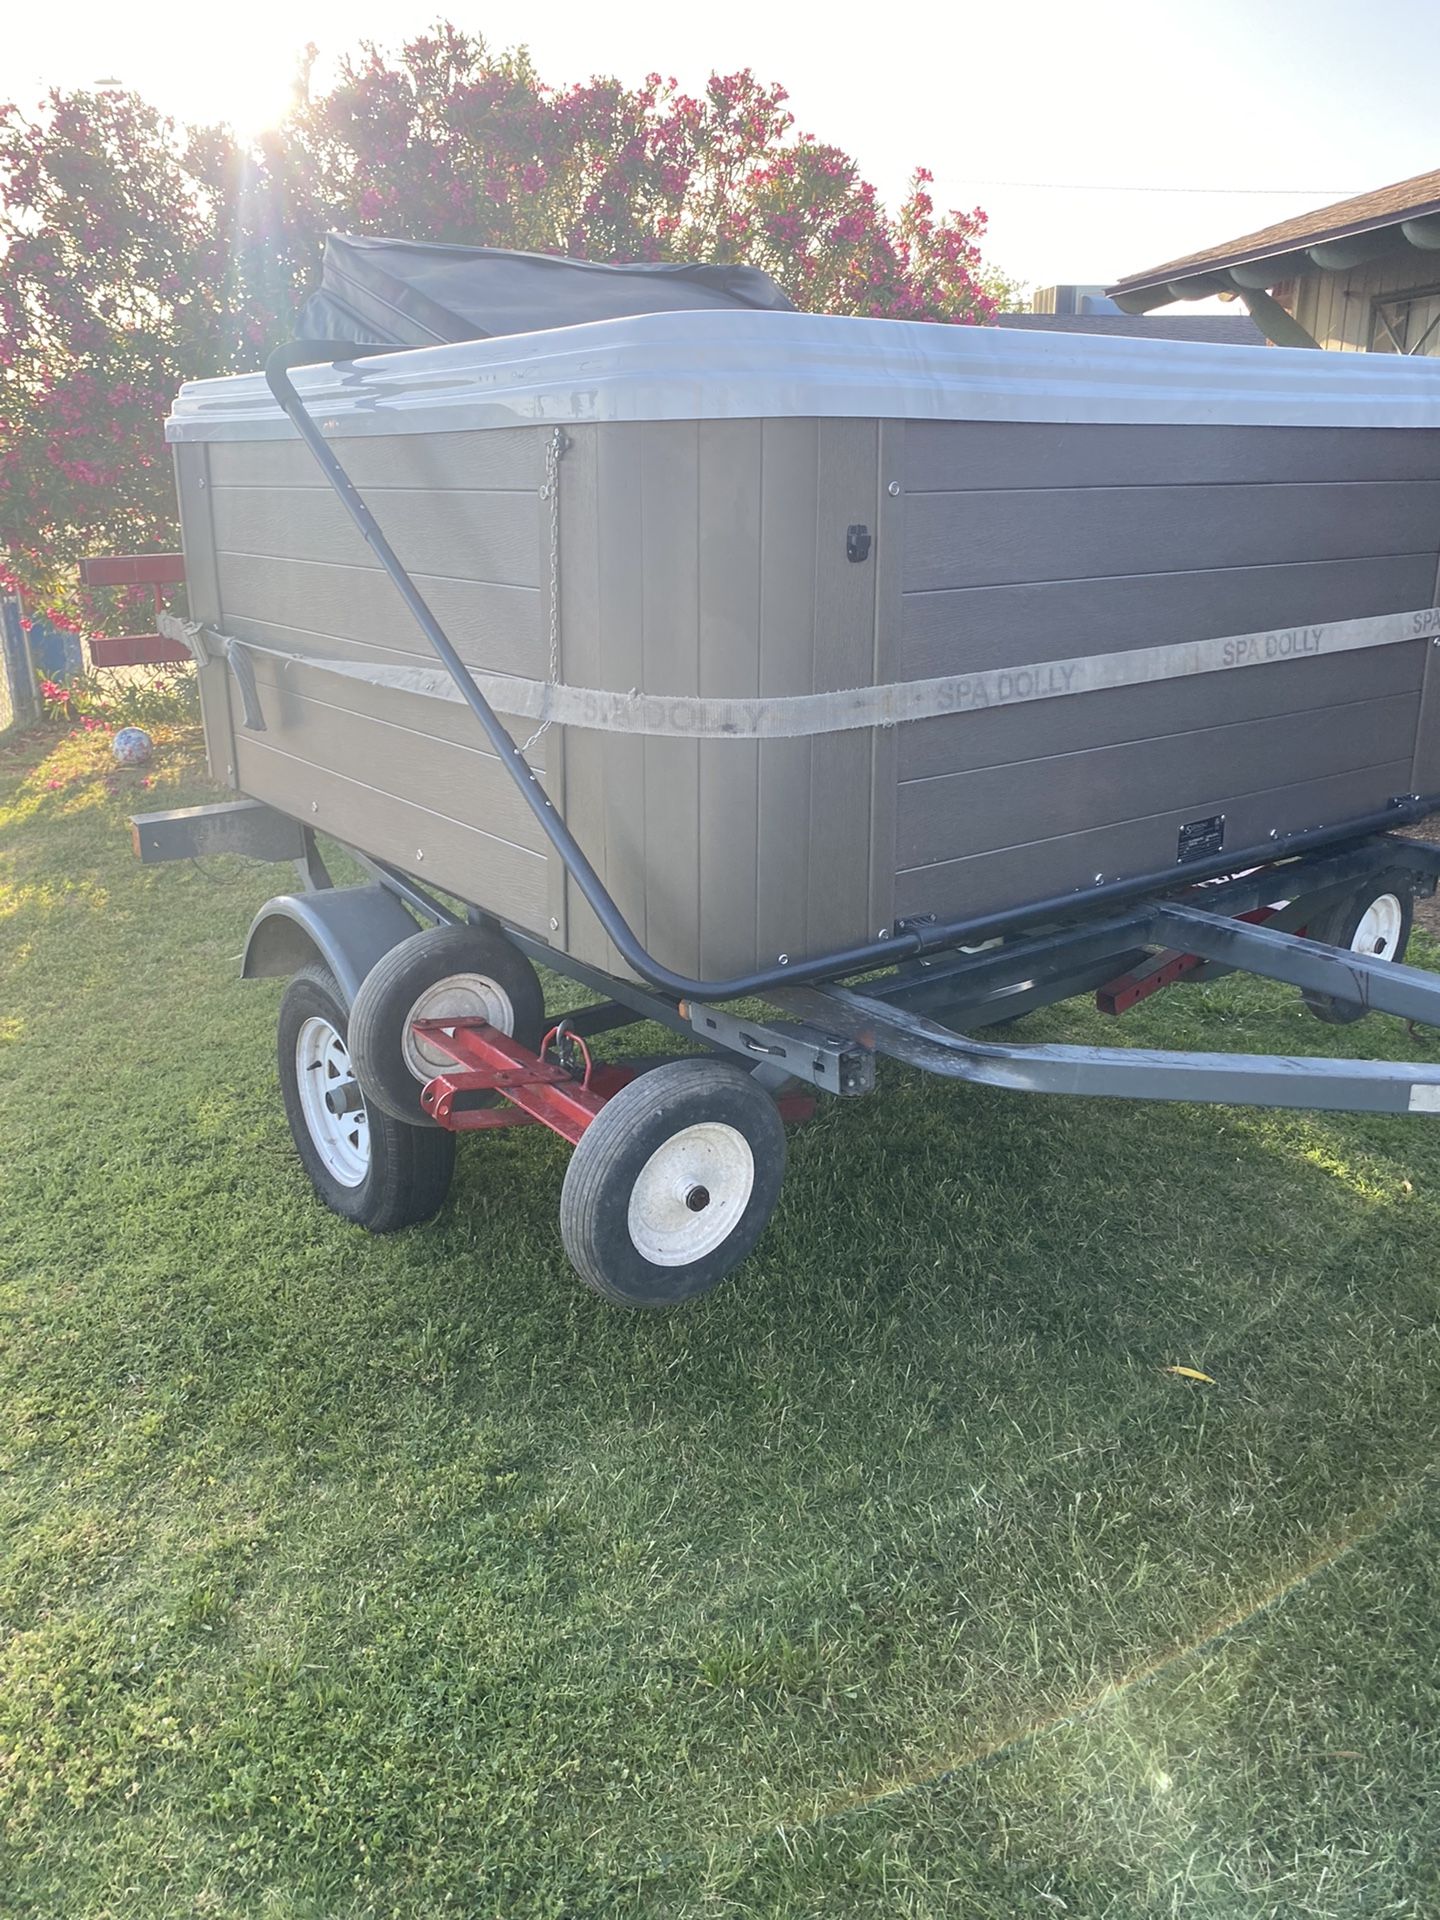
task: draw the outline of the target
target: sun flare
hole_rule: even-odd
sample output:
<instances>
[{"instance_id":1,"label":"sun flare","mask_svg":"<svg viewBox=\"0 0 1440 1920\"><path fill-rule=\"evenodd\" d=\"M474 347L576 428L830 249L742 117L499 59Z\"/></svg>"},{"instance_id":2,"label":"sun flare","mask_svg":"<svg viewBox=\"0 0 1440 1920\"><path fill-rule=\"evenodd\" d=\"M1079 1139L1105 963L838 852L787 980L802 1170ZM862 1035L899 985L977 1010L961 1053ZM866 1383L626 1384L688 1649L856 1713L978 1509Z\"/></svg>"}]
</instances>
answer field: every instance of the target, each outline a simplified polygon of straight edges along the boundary
<instances>
[{"instance_id":1,"label":"sun flare","mask_svg":"<svg viewBox=\"0 0 1440 1920\"><path fill-rule=\"evenodd\" d=\"M259 47L228 64L223 78L215 88L212 117L226 121L240 140L250 142L279 125L293 107L297 95L294 64L282 56L266 58Z\"/></svg>"}]
</instances>

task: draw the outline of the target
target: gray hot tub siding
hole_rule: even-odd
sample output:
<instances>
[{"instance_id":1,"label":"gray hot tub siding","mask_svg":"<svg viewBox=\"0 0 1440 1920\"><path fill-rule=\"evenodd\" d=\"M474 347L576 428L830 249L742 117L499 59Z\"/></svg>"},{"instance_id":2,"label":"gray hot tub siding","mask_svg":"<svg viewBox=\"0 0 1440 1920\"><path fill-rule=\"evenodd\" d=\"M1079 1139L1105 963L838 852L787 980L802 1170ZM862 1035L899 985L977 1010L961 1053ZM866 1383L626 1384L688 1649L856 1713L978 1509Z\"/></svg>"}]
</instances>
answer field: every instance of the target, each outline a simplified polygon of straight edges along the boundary
<instances>
[{"instance_id":1,"label":"gray hot tub siding","mask_svg":"<svg viewBox=\"0 0 1440 1920\"><path fill-rule=\"evenodd\" d=\"M1432 605L1440 534L1440 433L1419 429L1141 427L790 419L572 427L561 471L561 675L573 684L689 695L801 693ZM808 740L698 742L551 729L531 755L620 906L659 960L710 976L868 939L898 915L978 913L1172 864L1181 823L1223 811L1230 847L1359 815L1440 776L1436 725L1416 752L1425 641ZM222 667L204 673L207 738L218 777L613 969L616 958L462 707L268 661L255 656L268 731L239 729ZM193 612L226 630L294 651L396 662L430 656L395 594L299 442L255 441L177 447ZM540 495L546 428L341 439L338 450L466 660L543 679L549 670L549 519ZM868 562L846 560L846 527L862 521L876 536Z\"/></svg>"},{"instance_id":2,"label":"gray hot tub siding","mask_svg":"<svg viewBox=\"0 0 1440 1920\"><path fill-rule=\"evenodd\" d=\"M898 678L1020 663L1428 606L1434 602L1440 530L1440 434L1425 430L1123 427L911 423L906 429L904 570ZM1416 785L1417 718L1429 642L1422 642L1098 693L918 724L900 730L895 913L982 911L1172 865L1182 822L1223 811L1227 845L1236 848L1373 811Z\"/></svg>"}]
</instances>

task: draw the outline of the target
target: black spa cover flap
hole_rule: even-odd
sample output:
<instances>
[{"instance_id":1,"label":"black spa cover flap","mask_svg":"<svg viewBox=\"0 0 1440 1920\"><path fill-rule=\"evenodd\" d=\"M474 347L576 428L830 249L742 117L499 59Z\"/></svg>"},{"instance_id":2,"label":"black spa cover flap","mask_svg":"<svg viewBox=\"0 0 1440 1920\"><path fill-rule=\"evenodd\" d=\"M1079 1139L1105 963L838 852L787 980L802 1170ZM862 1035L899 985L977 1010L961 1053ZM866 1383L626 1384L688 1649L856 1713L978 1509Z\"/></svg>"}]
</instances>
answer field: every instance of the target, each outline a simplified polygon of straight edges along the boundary
<instances>
[{"instance_id":1,"label":"black spa cover flap","mask_svg":"<svg viewBox=\"0 0 1440 1920\"><path fill-rule=\"evenodd\" d=\"M734 308L793 310L793 303L766 273L748 266L713 264L612 264L506 250L331 233L326 239L321 286L308 299L296 327L300 338L348 340L367 345L427 346L655 312Z\"/></svg>"}]
</instances>

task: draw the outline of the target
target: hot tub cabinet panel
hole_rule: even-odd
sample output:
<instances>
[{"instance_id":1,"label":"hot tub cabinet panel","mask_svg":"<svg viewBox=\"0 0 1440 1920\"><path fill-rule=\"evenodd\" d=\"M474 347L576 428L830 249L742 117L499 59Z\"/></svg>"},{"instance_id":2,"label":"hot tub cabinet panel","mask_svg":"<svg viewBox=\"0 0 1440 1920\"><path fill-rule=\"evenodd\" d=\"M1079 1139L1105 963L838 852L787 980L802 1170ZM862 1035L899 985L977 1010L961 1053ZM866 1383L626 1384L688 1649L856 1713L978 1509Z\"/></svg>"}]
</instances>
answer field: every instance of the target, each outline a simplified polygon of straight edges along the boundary
<instances>
[{"instance_id":1,"label":"hot tub cabinet panel","mask_svg":"<svg viewBox=\"0 0 1440 1920\"><path fill-rule=\"evenodd\" d=\"M897 730L896 914L980 912L1173 865L1185 822L1223 814L1226 845L1237 849L1374 811L1414 789L1421 691L1431 640L1305 658L1305 627L1431 606L1440 556L1440 435L1432 430L912 423L906 428L904 558L897 679L968 669L1002 669L1219 635L1300 629L1272 664L931 719Z\"/></svg>"},{"instance_id":2,"label":"hot tub cabinet panel","mask_svg":"<svg viewBox=\"0 0 1440 1920\"><path fill-rule=\"evenodd\" d=\"M1173 867L1190 844L1236 851L1381 811L1393 798L1440 786L1432 638L1312 654L1314 628L1433 607L1440 547L1440 369L1391 359L1344 367L1319 355L755 314L664 314L420 352L296 376L307 403L467 665L535 681L674 697L667 736L551 725L527 754L644 947L668 968L721 977L865 942L906 916L970 917ZM250 377L187 387L172 417L193 617L247 643L265 728L246 727L231 671L218 658L201 671L208 744L216 777L614 973L621 964L467 709L458 702L332 672L326 662L424 667L432 657L396 591L287 423ZM990 697L920 721L780 739L686 737L689 704L722 696L769 699L957 675L990 674ZM1105 654L1270 633L1265 663L1082 692L996 704L994 679ZM563 436L553 499L546 478L558 427ZM506 721L522 743L538 723Z\"/></svg>"},{"instance_id":3,"label":"hot tub cabinet panel","mask_svg":"<svg viewBox=\"0 0 1440 1920\"><path fill-rule=\"evenodd\" d=\"M876 525L882 489L877 422L796 419L628 425L578 430L561 468L562 674L569 683L674 695L681 723L689 696L787 696L869 684L889 674L883 646L894 637L894 609L879 606L880 565L846 560L847 528ZM668 954L677 969L705 976L839 947L890 923L895 744L866 731L767 741L634 737L571 728L563 740L565 810L620 906L652 952ZM576 890L566 899L566 934L581 957L609 964L607 946Z\"/></svg>"}]
</instances>

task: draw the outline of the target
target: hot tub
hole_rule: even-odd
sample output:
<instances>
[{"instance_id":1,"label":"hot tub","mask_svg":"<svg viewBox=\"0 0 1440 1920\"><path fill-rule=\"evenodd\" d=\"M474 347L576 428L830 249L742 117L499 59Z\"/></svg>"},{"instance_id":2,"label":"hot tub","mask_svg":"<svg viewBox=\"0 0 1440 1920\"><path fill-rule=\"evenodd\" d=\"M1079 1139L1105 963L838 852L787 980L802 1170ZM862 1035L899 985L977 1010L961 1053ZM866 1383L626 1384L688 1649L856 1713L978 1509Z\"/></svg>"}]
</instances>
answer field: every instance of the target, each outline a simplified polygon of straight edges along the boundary
<instances>
[{"instance_id":1,"label":"hot tub","mask_svg":"<svg viewBox=\"0 0 1440 1920\"><path fill-rule=\"evenodd\" d=\"M1289 835L1344 826L1439 785L1440 369L1427 361L734 310L654 313L419 349L296 373L297 388L468 666L505 679L487 689L631 926L660 964L715 979L872 941L908 919L977 917L1262 850ZM256 375L187 384L171 413L192 617L243 644L259 706L247 725L235 671L214 642L200 679L214 777L612 973L624 969L289 420Z\"/></svg>"}]
</instances>

